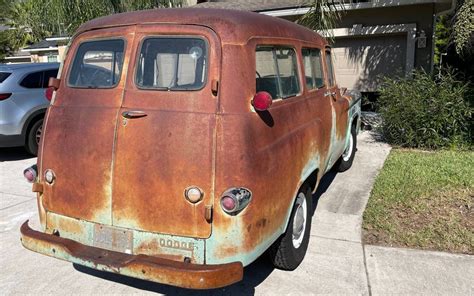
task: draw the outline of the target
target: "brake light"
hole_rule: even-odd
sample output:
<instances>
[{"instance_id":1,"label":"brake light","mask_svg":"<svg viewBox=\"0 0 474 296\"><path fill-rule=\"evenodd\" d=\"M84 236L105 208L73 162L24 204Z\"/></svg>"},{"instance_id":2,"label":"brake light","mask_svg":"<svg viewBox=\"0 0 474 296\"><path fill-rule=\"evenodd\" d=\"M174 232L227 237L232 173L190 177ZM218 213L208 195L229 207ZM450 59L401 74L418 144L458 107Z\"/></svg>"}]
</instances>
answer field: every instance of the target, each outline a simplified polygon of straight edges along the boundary
<instances>
[{"instance_id":1,"label":"brake light","mask_svg":"<svg viewBox=\"0 0 474 296\"><path fill-rule=\"evenodd\" d=\"M252 194L248 189L241 187L239 188L230 188L223 193L220 203L223 210L227 213L232 215L236 215L241 211L248 205L251 200Z\"/></svg>"},{"instance_id":2,"label":"brake light","mask_svg":"<svg viewBox=\"0 0 474 296\"><path fill-rule=\"evenodd\" d=\"M12 94L13 93L0 93L0 101L8 99Z\"/></svg>"},{"instance_id":3,"label":"brake light","mask_svg":"<svg viewBox=\"0 0 474 296\"><path fill-rule=\"evenodd\" d=\"M33 183L36 180L37 176L37 165L34 165L25 169L23 173L25 178L29 183Z\"/></svg>"},{"instance_id":4,"label":"brake light","mask_svg":"<svg viewBox=\"0 0 474 296\"><path fill-rule=\"evenodd\" d=\"M50 87L46 88L45 92L45 96L48 101L51 101L53 96L54 90L55 90L54 87Z\"/></svg>"},{"instance_id":5,"label":"brake light","mask_svg":"<svg viewBox=\"0 0 474 296\"><path fill-rule=\"evenodd\" d=\"M221 204L225 212L230 212L234 211L237 205L237 202L235 198L231 196L224 196L221 200Z\"/></svg>"}]
</instances>

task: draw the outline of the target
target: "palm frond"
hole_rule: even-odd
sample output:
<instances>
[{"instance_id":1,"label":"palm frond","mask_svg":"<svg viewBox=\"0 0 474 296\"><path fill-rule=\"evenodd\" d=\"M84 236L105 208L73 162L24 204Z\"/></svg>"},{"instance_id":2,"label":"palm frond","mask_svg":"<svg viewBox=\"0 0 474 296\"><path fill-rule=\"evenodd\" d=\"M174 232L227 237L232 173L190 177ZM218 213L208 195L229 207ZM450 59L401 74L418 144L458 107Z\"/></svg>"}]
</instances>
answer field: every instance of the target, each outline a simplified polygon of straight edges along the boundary
<instances>
[{"instance_id":1,"label":"palm frond","mask_svg":"<svg viewBox=\"0 0 474 296\"><path fill-rule=\"evenodd\" d=\"M310 10L297 21L298 23L307 27L320 33L325 37L332 42L334 38L332 31L337 25L341 19L344 12L344 6L340 4L340 1L328 0L312 0L306 1L303 4L310 7Z\"/></svg>"}]
</instances>

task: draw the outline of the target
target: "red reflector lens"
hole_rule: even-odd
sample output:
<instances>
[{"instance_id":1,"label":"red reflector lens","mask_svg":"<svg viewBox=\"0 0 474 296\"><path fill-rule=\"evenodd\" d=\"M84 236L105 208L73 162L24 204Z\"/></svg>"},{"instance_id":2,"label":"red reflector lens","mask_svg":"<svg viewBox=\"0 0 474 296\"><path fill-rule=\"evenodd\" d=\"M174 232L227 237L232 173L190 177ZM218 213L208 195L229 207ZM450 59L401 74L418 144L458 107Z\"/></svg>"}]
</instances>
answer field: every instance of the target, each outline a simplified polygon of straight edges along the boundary
<instances>
[{"instance_id":1,"label":"red reflector lens","mask_svg":"<svg viewBox=\"0 0 474 296\"><path fill-rule=\"evenodd\" d=\"M264 91L259 91L261 92L256 93L252 101L252 104L257 111L264 111L268 109L272 104L272 97L269 93Z\"/></svg>"},{"instance_id":2,"label":"red reflector lens","mask_svg":"<svg viewBox=\"0 0 474 296\"><path fill-rule=\"evenodd\" d=\"M224 210L229 211L229 212L234 210L236 207L236 200L233 198L228 196L224 196L221 200L221 204L224 209Z\"/></svg>"},{"instance_id":3,"label":"red reflector lens","mask_svg":"<svg viewBox=\"0 0 474 296\"><path fill-rule=\"evenodd\" d=\"M53 96L54 91L54 87L48 87L45 91L45 96L48 101L51 101Z\"/></svg>"},{"instance_id":4,"label":"red reflector lens","mask_svg":"<svg viewBox=\"0 0 474 296\"><path fill-rule=\"evenodd\" d=\"M0 96L0 101L3 100L8 99L11 95L11 93L1 93Z\"/></svg>"}]
</instances>

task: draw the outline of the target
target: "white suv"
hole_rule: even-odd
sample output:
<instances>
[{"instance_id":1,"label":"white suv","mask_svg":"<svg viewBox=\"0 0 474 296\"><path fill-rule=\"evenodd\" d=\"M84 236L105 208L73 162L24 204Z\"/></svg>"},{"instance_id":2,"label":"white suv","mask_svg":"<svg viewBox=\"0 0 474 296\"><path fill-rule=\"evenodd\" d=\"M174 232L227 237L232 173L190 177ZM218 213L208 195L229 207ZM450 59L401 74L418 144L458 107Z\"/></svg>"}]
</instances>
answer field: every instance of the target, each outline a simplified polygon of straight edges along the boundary
<instances>
[{"instance_id":1,"label":"white suv","mask_svg":"<svg viewBox=\"0 0 474 296\"><path fill-rule=\"evenodd\" d=\"M43 119L50 102L45 96L45 92L50 77L56 77L59 69L59 63L30 63L26 64L0 65L0 147L7 147L24 146L29 153L36 155L38 150L38 146L42 130Z\"/></svg>"}]
</instances>

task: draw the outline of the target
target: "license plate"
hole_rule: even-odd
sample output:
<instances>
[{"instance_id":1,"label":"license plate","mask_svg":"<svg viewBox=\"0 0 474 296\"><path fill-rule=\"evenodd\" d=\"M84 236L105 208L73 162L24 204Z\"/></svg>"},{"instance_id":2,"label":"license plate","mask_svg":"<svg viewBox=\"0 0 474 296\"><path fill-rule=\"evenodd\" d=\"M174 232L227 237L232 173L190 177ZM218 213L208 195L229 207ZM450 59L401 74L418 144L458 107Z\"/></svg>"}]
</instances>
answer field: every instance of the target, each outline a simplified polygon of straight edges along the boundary
<instances>
[{"instance_id":1,"label":"license plate","mask_svg":"<svg viewBox=\"0 0 474 296\"><path fill-rule=\"evenodd\" d=\"M94 227L94 239L93 237L94 246L100 248L120 252L131 254L133 246L133 235L132 231L128 230L121 229L113 227L96 224Z\"/></svg>"}]
</instances>

